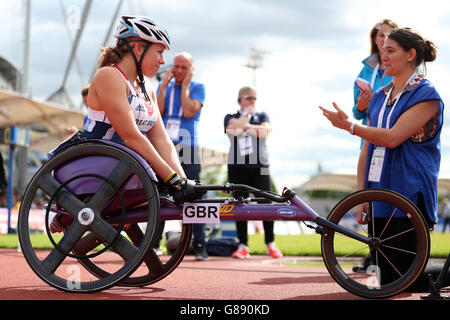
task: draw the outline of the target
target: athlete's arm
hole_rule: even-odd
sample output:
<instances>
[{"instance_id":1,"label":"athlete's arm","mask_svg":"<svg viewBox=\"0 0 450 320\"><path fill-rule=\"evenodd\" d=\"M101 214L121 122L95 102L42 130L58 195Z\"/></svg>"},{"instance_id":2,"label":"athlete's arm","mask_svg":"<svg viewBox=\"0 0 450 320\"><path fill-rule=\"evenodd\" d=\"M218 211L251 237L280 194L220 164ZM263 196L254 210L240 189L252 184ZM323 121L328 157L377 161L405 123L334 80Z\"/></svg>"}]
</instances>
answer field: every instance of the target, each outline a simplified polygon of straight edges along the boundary
<instances>
[{"instance_id":1,"label":"athlete's arm","mask_svg":"<svg viewBox=\"0 0 450 320\"><path fill-rule=\"evenodd\" d=\"M165 103L166 87L164 87L161 85L158 91L157 98L155 101L157 101L158 107L160 113L163 114L165 110Z\"/></svg>"},{"instance_id":2,"label":"athlete's arm","mask_svg":"<svg viewBox=\"0 0 450 320\"><path fill-rule=\"evenodd\" d=\"M164 161L182 178L186 178L183 168L181 166L178 154L165 128L160 114L158 113L157 121L153 127L148 131L146 135Z\"/></svg>"},{"instance_id":3,"label":"athlete's arm","mask_svg":"<svg viewBox=\"0 0 450 320\"><path fill-rule=\"evenodd\" d=\"M150 163L154 171L163 179L170 175L173 171L171 167L167 164L147 138L140 132L135 122L134 116L127 99L127 91L128 87L118 72L109 67L100 68L95 76L91 84L91 89L95 95L92 108L98 110L103 110L113 126L126 145L137 152Z\"/></svg>"}]
</instances>

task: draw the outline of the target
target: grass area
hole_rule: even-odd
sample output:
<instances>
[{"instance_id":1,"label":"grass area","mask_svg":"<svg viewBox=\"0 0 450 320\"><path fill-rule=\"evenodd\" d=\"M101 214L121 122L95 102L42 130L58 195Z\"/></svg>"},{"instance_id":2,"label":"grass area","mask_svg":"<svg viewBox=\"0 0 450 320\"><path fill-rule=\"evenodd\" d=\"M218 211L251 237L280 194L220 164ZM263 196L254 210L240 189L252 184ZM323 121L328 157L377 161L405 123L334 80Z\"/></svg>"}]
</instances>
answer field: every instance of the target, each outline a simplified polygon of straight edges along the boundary
<instances>
[{"instance_id":1,"label":"grass area","mask_svg":"<svg viewBox=\"0 0 450 320\"><path fill-rule=\"evenodd\" d=\"M432 232L431 235L431 257L441 258L445 258L449 255L450 251L450 233Z\"/></svg>"},{"instance_id":2,"label":"grass area","mask_svg":"<svg viewBox=\"0 0 450 320\"><path fill-rule=\"evenodd\" d=\"M31 241L35 249L45 249L54 248L51 242L48 238L46 234L38 233L32 233L30 236ZM18 244L18 236L15 234L9 234L7 235L0 235L0 248L17 248ZM57 242L62 238L62 234L57 234L53 236L54 241Z\"/></svg>"},{"instance_id":3,"label":"grass area","mask_svg":"<svg viewBox=\"0 0 450 320\"><path fill-rule=\"evenodd\" d=\"M321 256L320 239L321 236L317 234L301 235L276 235L275 241L285 256ZM431 257L438 258L446 258L450 251L450 233L443 233L433 232L431 235ZM252 254L266 254L266 247L264 243L264 236L261 234L253 234L249 236L249 246ZM32 241L38 249L47 249L53 247L48 239L46 234L31 234ZM0 235L0 248L17 248L18 240L17 235ZM359 252L362 256L368 253L366 251ZM351 246L351 243L343 243L347 246ZM55 235L55 241L58 241L57 235Z\"/></svg>"},{"instance_id":4,"label":"grass area","mask_svg":"<svg viewBox=\"0 0 450 320\"><path fill-rule=\"evenodd\" d=\"M276 235L275 240L278 246L285 256L321 256L321 248L320 246L321 236L317 234L309 234L305 235ZM434 258L446 258L450 252L450 233L445 233L431 232L431 245L430 256ZM266 247L264 243L264 236L260 234L254 234L249 236L249 246L252 254L265 254L266 250ZM346 252L349 252L347 248L353 245L354 241L346 239L342 244L346 246ZM362 256L365 256L369 251L362 251L358 253Z\"/></svg>"},{"instance_id":5,"label":"grass area","mask_svg":"<svg viewBox=\"0 0 450 320\"><path fill-rule=\"evenodd\" d=\"M309 234L305 235L275 235L275 241L278 246L285 256L314 256L321 255L320 240L321 236L317 234ZM264 242L264 234L253 234L249 236L249 241L248 245L252 254L266 254L266 246Z\"/></svg>"}]
</instances>

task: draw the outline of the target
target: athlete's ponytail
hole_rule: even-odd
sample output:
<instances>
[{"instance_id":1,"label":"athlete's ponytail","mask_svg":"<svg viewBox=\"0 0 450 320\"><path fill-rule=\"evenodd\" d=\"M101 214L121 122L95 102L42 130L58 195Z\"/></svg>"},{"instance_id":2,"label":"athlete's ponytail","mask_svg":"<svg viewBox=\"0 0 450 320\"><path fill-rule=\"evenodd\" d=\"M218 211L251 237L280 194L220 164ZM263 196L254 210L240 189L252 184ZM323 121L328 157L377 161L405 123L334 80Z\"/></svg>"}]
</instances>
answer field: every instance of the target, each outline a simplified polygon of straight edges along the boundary
<instances>
[{"instance_id":1,"label":"athlete's ponytail","mask_svg":"<svg viewBox=\"0 0 450 320\"><path fill-rule=\"evenodd\" d=\"M97 69L107 66L111 66L111 65L119 63L124 55L128 52L128 49L124 46L120 46L122 47L103 47L98 60Z\"/></svg>"}]
</instances>

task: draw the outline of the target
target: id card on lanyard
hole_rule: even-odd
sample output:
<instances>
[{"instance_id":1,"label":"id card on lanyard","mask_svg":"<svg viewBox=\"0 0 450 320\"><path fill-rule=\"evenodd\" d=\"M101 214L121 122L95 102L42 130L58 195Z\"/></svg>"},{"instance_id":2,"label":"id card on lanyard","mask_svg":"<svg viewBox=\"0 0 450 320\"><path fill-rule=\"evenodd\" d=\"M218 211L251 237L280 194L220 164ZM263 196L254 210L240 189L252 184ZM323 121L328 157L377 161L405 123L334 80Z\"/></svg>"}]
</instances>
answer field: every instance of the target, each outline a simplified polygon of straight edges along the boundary
<instances>
[{"instance_id":1,"label":"id card on lanyard","mask_svg":"<svg viewBox=\"0 0 450 320\"><path fill-rule=\"evenodd\" d=\"M175 84L173 84L171 92L169 99L169 103L168 120L166 126L166 128L170 138L173 140L178 140L179 138L179 132L181 125L182 109L181 104L177 117L173 117L174 102L175 88Z\"/></svg>"},{"instance_id":2,"label":"id card on lanyard","mask_svg":"<svg viewBox=\"0 0 450 320\"><path fill-rule=\"evenodd\" d=\"M240 154L241 156L245 156L253 154L254 151L253 148L252 138L248 133L244 132L238 139ZM251 119L251 117L246 121L249 123Z\"/></svg>"},{"instance_id":3,"label":"id card on lanyard","mask_svg":"<svg viewBox=\"0 0 450 320\"><path fill-rule=\"evenodd\" d=\"M240 154L241 156L245 156L249 155L253 153L253 148L251 136L245 133L240 137L238 139Z\"/></svg>"},{"instance_id":4,"label":"id card on lanyard","mask_svg":"<svg viewBox=\"0 0 450 320\"><path fill-rule=\"evenodd\" d=\"M368 182L380 182L386 151L386 148L381 146L375 146L372 156L369 169L368 178ZM410 81L416 77L416 73L415 72L405 84L403 88L397 95L395 98L395 101L387 117L386 122L386 129L390 129L390 123L391 117L396 106L405 88ZM381 109L378 117L377 128L383 128L383 120L388 100L391 94L393 88L392 86L387 95Z\"/></svg>"}]
</instances>

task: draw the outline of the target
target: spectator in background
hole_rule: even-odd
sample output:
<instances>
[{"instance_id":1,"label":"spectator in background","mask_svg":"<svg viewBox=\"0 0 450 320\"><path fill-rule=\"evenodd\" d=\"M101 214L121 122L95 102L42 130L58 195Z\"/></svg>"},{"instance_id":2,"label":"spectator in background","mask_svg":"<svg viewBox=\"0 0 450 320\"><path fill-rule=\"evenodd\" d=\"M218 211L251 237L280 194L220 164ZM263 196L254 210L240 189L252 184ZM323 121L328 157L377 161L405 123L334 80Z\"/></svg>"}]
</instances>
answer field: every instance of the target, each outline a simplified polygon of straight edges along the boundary
<instances>
[{"instance_id":1,"label":"spectator in background","mask_svg":"<svg viewBox=\"0 0 450 320\"><path fill-rule=\"evenodd\" d=\"M83 103L86 108L88 107L87 101L89 90L90 85L88 84L81 90L82 100L83 98ZM88 123L88 118L87 114L86 114L83 121L83 129Z\"/></svg>"},{"instance_id":2,"label":"spectator in background","mask_svg":"<svg viewBox=\"0 0 450 320\"><path fill-rule=\"evenodd\" d=\"M90 85L88 84L81 90L81 94L84 106L87 108L88 108L87 100L88 98L89 89ZM79 129L75 126L72 126L65 129L70 135L66 139L66 140L71 138L78 130ZM83 129L87 128L87 126L89 123L89 119L87 113L84 117L83 122Z\"/></svg>"},{"instance_id":3,"label":"spectator in background","mask_svg":"<svg viewBox=\"0 0 450 320\"><path fill-rule=\"evenodd\" d=\"M83 101L84 106L87 107L87 96L88 98L89 89L90 85L89 84L85 86L81 91L81 93Z\"/></svg>"},{"instance_id":4,"label":"spectator in background","mask_svg":"<svg viewBox=\"0 0 450 320\"><path fill-rule=\"evenodd\" d=\"M243 184L266 191L272 191L271 177L269 171L269 161L266 140L272 129L269 117L265 112L255 112L255 105L257 98L257 93L255 89L248 86L244 86L239 90L238 97L238 102L240 109L236 114L226 114L224 121L225 132L230 140L230 148L228 154L228 175L230 183ZM239 248L231 255L235 258L245 258L249 257L247 221L236 221L236 225L239 242ZM282 253L277 247L274 241L274 221L264 221L263 223L267 252L274 258L278 258L282 257ZM239 192L235 192L236 197L243 196L245 199L249 194Z\"/></svg>"},{"instance_id":5,"label":"spectator in background","mask_svg":"<svg viewBox=\"0 0 450 320\"><path fill-rule=\"evenodd\" d=\"M444 233L446 229L447 225L450 225L450 204L448 198L444 198L439 209L439 217L443 219L443 227L442 232Z\"/></svg>"},{"instance_id":6,"label":"spectator in background","mask_svg":"<svg viewBox=\"0 0 450 320\"><path fill-rule=\"evenodd\" d=\"M192 80L194 75L193 58L188 52L180 52L174 58L174 65L166 71L160 84L157 90L157 98L158 104L166 129L176 148L179 153L180 161L188 179L196 180L200 180L201 164L200 149L198 141L198 126L205 98L205 87L202 83ZM193 244L196 260L208 260L208 255L206 249L205 228L205 224L194 224L193 229Z\"/></svg>"},{"instance_id":7,"label":"spectator in background","mask_svg":"<svg viewBox=\"0 0 450 320\"><path fill-rule=\"evenodd\" d=\"M352 110L355 119L362 120L363 125L367 125L367 109L374 92L392 81L393 77L386 74L384 64L381 58L383 51L383 46L386 35L386 33L395 28L399 27L394 21L387 19L382 19L370 30L371 55L362 61L363 67L354 83L354 105ZM361 148L363 141L361 138Z\"/></svg>"},{"instance_id":8,"label":"spectator in background","mask_svg":"<svg viewBox=\"0 0 450 320\"><path fill-rule=\"evenodd\" d=\"M4 166L2 153L0 151L0 197L1 199L6 192L7 188L7 183L5 170Z\"/></svg>"}]
</instances>

